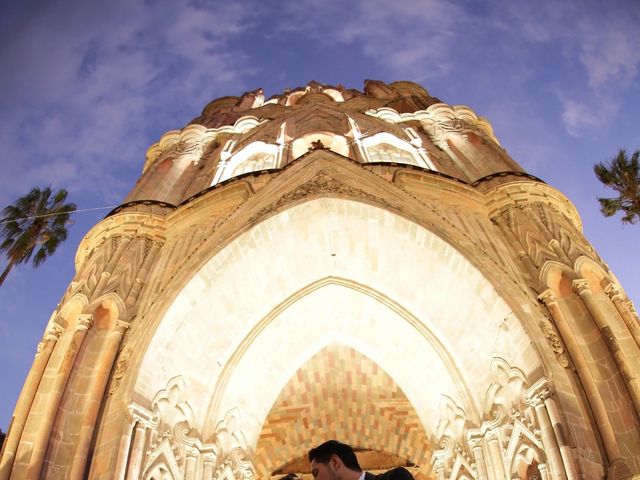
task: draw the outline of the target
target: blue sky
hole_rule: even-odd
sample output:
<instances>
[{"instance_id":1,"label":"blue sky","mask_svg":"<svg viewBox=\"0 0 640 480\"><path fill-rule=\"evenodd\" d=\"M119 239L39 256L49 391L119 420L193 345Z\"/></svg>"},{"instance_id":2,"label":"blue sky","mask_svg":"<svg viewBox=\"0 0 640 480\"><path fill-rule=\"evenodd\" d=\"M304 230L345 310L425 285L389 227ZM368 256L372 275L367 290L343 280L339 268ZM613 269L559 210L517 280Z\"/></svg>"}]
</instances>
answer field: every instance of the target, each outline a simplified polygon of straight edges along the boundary
<instances>
[{"instance_id":1,"label":"blue sky","mask_svg":"<svg viewBox=\"0 0 640 480\"><path fill-rule=\"evenodd\" d=\"M166 131L183 127L212 99L262 87L268 96L312 81L362 89L364 78L417 81L446 103L468 105L491 122L502 145L525 169L561 190L580 210L586 236L613 270L632 299L640 303L639 257L640 225L623 227L617 218L606 219L600 216L596 197L609 194L592 175L592 164L612 157L619 148L640 149L640 3L636 1L528 1L354 0L347 2L333 0L263 1L109 0L5 0L0 3L0 164L0 206L7 205L34 186L65 187L80 209L120 204L142 170L146 149ZM68 239L55 256L37 270L25 265L14 269L0 290L0 428L6 431L20 389L48 319L73 275L73 260L79 240L108 210L77 214Z\"/></svg>"}]
</instances>

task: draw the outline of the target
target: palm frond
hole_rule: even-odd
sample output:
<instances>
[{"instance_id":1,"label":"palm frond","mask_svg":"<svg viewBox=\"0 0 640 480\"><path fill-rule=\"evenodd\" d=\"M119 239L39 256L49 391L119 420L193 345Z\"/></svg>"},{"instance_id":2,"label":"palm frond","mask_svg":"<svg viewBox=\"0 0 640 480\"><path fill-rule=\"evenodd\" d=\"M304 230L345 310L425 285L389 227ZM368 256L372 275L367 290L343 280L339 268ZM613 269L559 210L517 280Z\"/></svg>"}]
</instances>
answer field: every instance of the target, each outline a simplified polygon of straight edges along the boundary
<instances>
[{"instance_id":1,"label":"palm frond","mask_svg":"<svg viewBox=\"0 0 640 480\"><path fill-rule=\"evenodd\" d=\"M621 149L615 157L605 162L599 162L593 166L594 172L599 181L619 194L617 198L598 198L602 214L607 217L615 215L618 211L623 212L622 223L636 223L640 218L640 150L635 151L630 157L624 149Z\"/></svg>"},{"instance_id":2,"label":"palm frond","mask_svg":"<svg viewBox=\"0 0 640 480\"><path fill-rule=\"evenodd\" d=\"M0 221L0 249L12 263L16 264L28 262L33 257L33 267L41 265L48 257L52 255L68 235L67 227L70 216L76 209L76 205L72 203L64 203L68 194L66 190L62 189L53 193L51 187L46 187L42 189L34 188L25 195L3 209Z\"/></svg>"}]
</instances>

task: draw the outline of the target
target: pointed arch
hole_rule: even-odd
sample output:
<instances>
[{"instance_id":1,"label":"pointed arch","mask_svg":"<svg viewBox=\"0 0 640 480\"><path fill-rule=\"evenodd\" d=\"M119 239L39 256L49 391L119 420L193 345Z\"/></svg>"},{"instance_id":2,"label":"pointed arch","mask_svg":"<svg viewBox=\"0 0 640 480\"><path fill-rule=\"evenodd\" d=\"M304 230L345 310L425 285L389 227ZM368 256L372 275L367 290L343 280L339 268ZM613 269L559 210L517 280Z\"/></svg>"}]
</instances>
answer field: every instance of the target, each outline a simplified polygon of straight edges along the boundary
<instances>
[{"instance_id":1,"label":"pointed arch","mask_svg":"<svg viewBox=\"0 0 640 480\"><path fill-rule=\"evenodd\" d=\"M230 408L239 407L247 414L246 437L254 446L262 424L275 398L295 369L323 346L333 341L345 342L386 369L405 392L419 414L426 431L434 431L440 394L454 397L477 422L481 406L477 403L491 374L488 368L500 326L511 311L483 275L459 252L421 226L379 207L344 199L315 198L272 215L233 240L201 267L170 305L146 349L135 383L135 397L151 398L162 386L157 383L184 372L196 425L209 440L216 422ZM522 327L514 321L509 342L525 345L525 351L514 352L518 357L528 355L528 360L509 359L535 371L541 366L530 362L537 357ZM413 367L406 369L406 360L393 345L412 358Z\"/></svg>"}]
</instances>

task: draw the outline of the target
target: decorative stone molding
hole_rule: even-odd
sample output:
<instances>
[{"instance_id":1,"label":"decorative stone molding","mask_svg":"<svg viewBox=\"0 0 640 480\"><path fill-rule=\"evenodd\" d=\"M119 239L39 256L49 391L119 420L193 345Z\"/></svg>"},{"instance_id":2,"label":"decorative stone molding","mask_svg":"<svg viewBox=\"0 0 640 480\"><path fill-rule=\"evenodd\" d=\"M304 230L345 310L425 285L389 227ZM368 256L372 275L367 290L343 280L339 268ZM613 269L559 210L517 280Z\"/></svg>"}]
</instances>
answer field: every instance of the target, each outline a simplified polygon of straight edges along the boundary
<instances>
[{"instance_id":1,"label":"decorative stone molding","mask_svg":"<svg viewBox=\"0 0 640 480\"><path fill-rule=\"evenodd\" d=\"M111 385L109 389L109 396L114 395L118 390L123 378L126 373L128 368L128 364L131 353L131 349L126 347L122 350L121 350L117 358L113 374L111 378Z\"/></svg>"},{"instance_id":2,"label":"decorative stone molding","mask_svg":"<svg viewBox=\"0 0 640 480\"><path fill-rule=\"evenodd\" d=\"M520 369L510 366L507 361L501 358L493 357L491 364L491 370L494 381L489 386L485 394L484 411L486 416L491 419L491 424L500 425L507 419L512 417L516 412L521 410L523 395L526 383L526 378L524 374Z\"/></svg>"},{"instance_id":3,"label":"decorative stone molding","mask_svg":"<svg viewBox=\"0 0 640 480\"><path fill-rule=\"evenodd\" d=\"M277 201L271 204L252 216L249 222L254 223L258 221L266 215L277 211L284 206L291 203L321 192L342 195L364 199L393 208L387 201L383 199L370 194L364 191L343 183L335 179L322 170L318 170L313 178L280 197Z\"/></svg>"},{"instance_id":4,"label":"decorative stone molding","mask_svg":"<svg viewBox=\"0 0 640 480\"><path fill-rule=\"evenodd\" d=\"M238 176L242 174L267 169L272 169L281 166L282 160L282 155L284 148L284 144L278 144L266 143L262 141L255 141L245 146L237 152L232 154L230 150L233 144L229 141L230 148L225 147L225 151L221 153L219 162L216 169L216 173L212 181L211 186L212 186Z\"/></svg>"},{"instance_id":5,"label":"decorative stone molding","mask_svg":"<svg viewBox=\"0 0 640 480\"><path fill-rule=\"evenodd\" d=\"M523 469L547 462L547 448L543 443L537 417L532 408L553 395L553 385L543 378L530 387L525 376L521 370L508 364L504 359L494 358L491 363L492 381L486 390L484 407L485 421L476 426L467 420L464 412L450 397L443 397L441 404L441 418L435 435L440 449L433 452L432 463L436 478L441 480L470 479L487 480L493 478L517 478ZM550 448L555 448L554 453L558 452L557 443L549 442ZM556 464L563 465L556 455ZM553 437L553 431L547 431Z\"/></svg>"},{"instance_id":6,"label":"decorative stone molding","mask_svg":"<svg viewBox=\"0 0 640 480\"><path fill-rule=\"evenodd\" d=\"M252 453L248 447L247 441L241 429L241 411L236 408L229 411L216 427L213 442L209 443L202 442L199 432L195 429L193 412L186 398L187 387L182 377L178 376L170 379L165 387L156 394L149 409L132 402L128 408L133 424L151 432L148 443L144 448L144 456L141 460L140 470L142 479L165 478L175 480L210 474L209 479L216 480L252 480L255 476L255 470L251 461Z\"/></svg>"},{"instance_id":7,"label":"decorative stone molding","mask_svg":"<svg viewBox=\"0 0 640 480\"><path fill-rule=\"evenodd\" d=\"M414 121L420 122L425 130L431 134L437 144L442 143L447 134L454 132L461 133L468 129L474 129L486 136L498 145L499 143L493 132L492 126L486 119L479 117L468 106L453 106L443 103L437 103L424 110L401 114L389 107L366 110L366 114L393 124Z\"/></svg>"},{"instance_id":8,"label":"decorative stone molding","mask_svg":"<svg viewBox=\"0 0 640 480\"><path fill-rule=\"evenodd\" d=\"M568 368L570 364L568 355L566 351L563 343L552 321L544 314L542 314L543 320L539 320L539 326L544 335L547 340L550 347L554 353L559 364L564 368Z\"/></svg>"},{"instance_id":9,"label":"decorative stone molding","mask_svg":"<svg viewBox=\"0 0 640 480\"><path fill-rule=\"evenodd\" d=\"M589 286L588 280L584 279L575 279L572 281L572 285L574 292L581 296L587 294L591 293Z\"/></svg>"},{"instance_id":10,"label":"decorative stone molding","mask_svg":"<svg viewBox=\"0 0 640 480\"><path fill-rule=\"evenodd\" d=\"M43 337L43 342L39 343L39 346L45 341L49 340L56 341L59 339L60 335L64 332L64 328L60 325L54 322L49 329L45 333Z\"/></svg>"},{"instance_id":11,"label":"decorative stone molding","mask_svg":"<svg viewBox=\"0 0 640 480\"><path fill-rule=\"evenodd\" d=\"M554 388L553 384L549 380L542 378L532 385L524 394L524 401L528 404L532 406L543 404L545 400L551 398L555 395Z\"/></svg>"},{"instance_id":12,"label":"decorative stone molding","mask_svg":"<svg viewBox=\"0 0 640 480\"><path fill-rule=\"evenodd\" d=\"M148 428L156 428L158 425L158 420L156 416L150 411L138 404L133 402L128 405L127 409L130 417L133 423L140 423Z\"/></svg>"},{"instance_id":13,"label":"decorative stone molding","mask_svg":"<svg viewBox=\"0 0 640 480\"><path fill-rule=\"evenodd\" d=\"M497 216L501 210L522 206L530 206L538 203L546 207L553 208L561 215L565 216L578 231L582 232L582 223L578 213L575 207L564 195L554 188L538 181L517 181L499 185L485 193L489 214L491 218Z\"/></svg>"},{"instance_id":14,"label":"decorative stone molding","mask_svg":"<svg viewBox=\"0 0 640 480\"><path fill-rule=\"evenodd\" d=\"M612 301L622 301L624 300L621 289L615 284L614 283L610 283L605 287L604 291L609 297Z\"/></svg>"},{"instance_id":15,"label":"decorative stone molding","mask_svg":"<svg viewBox=\"0 0 640 480\"><path fill-rule=\"evenodd\" d=\"M233 126L226 125L219 128L210 129L198 124L191 124L181 130L173 130L166 133L162 136L159 142L153 145L148 149L143 169L145 173L151 165L170 155L193 157L193 162L199 162L201 157L212 149L216 144L216 139L221 133L234 134L243 134L268 121L265 119L261 120L254 116L249 115L238 119Z\"/></svg>"},{"instance_id":16,"label":"decorative stone molding","mask_svg":"<svg viewBox=\"0 0 640 480\"><path fill-rule=\"evenodd\" d=\"M81 331L87 331L93 324L93 315L91 314L81 314L77 316L77 321L75 326L75 330Z\"/></svg>"},{"instance_id":17,"label":"decorative stone molding","mask_svg":"<svg viewBox=\"0 0 640 480\"><path fill-rule=\"evenodd\" d=\"M75 261L76 271L80 272L85 262L94 257L96 253L104 250L106 241L110 241L113 245L109 246L114 252L119 241L124 238L142 237L161 244L166 241L165 233L166 227L165 219L157 215L143 213L121 212L107 218L92 228L83 239L78 248ZM104 268L109 261L109 257L101 261L104 262Z\"/></svg>"}]
</instances>

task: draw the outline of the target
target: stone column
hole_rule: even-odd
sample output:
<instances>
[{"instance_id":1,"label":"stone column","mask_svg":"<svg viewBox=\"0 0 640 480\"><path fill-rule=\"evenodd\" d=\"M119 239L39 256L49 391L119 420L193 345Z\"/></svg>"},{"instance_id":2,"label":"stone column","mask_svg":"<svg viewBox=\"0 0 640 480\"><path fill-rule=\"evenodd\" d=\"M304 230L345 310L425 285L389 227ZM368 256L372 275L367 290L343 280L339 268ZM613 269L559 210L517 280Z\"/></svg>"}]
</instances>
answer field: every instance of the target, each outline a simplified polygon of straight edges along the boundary
<instances>
[{"instance_id":1,"label":"stone column","mask_svg":"<svg viewBox=\"0 0 640 480\"><path fill-rule=\"evenodd\" d=\"M62 327L54 323L50 331L45 334L43 341L39 345L33 363L19 397L7 436L3 448L3 452L0 464L0 480L5 480L9 479L13 465L14 460L24 427L44 372L48 363L50 357L60 335L63 331Z\"/></svg>"},{"instance_id":2,"label":"stone column","mask_svg":"<svg viewBox=\"0 0 640 480\"><path fill-rule=\"evenodd\" d=\"M212 480L214 471L215 457L213 454L205 454L203 464L203 480Z\"/></svg>"},{"instance_id":3,"label":"stone column","mask_svg":"<svg viewBox=\"0 0 640 480\"><path fill-rule=\"evenodd\" d=\"M121 436L118 448L118 452L114 474L114 480L123 480L125 476L129 453L129 449L131 445L132 437L136 421L132 421L127 427L126 432Z\"/></svg>"},{"instance_id":4,"label":"stone column","mask_svg":"<svg viewBox=\"0 0 640 480\"><path fill-rule=\"evenodd\" d=\"M116 320L112 330L108 334L97 365L94 369L92 378L86 398L87 406L85 411L69 478L81 480L85 475L85 469L89 454L89 449L98 415L104 394L122 338L129 324L120 320Z\"/></svg>"},{"instance_id":5,"label":"stone column","mask_svg":"<svg viewBox=\"0 0 640 480\"><path fill-rule=\"evenodd\" d=\"M527 394L527 402L534 407L538 423L540 427L543 444L547 458L551 465L552 475L554 479L567 480L559 448L554 430L544 402L548 398L552 395L552 390L551 386L547 381L536 383Z\"/></svg>"},{"instance_id":6,"label":"stone column","mask_svg":"<svg viewBox=\"0 0 640 480\"><path fill-rule=\"evenodd\" d=\"M492 430L486 433L485 438L487 441L489 452L493 469L493 478L496 479L502 480L506 479L506 474L504 468L504 463L499 441L497 430Z\"/></svg>"},{"instance_id":7,"label":"stone column","mask_svg":"<svg viewBox=\"0 0 640 480\"><path fill-rule=\"evenodd\" d=\"M560 420L560 416L553 395L544 399L545 404L556 438L560 450L560 454L562 459L567 477L570 480L579 480L578 474L574 459L571 450L564 437L562 425Z\"/></svg>"},{"instance_id":8,"label":"stone column","mask_svg":"<svg viewBox=\"0 0 640 480\"><path fill-rule=\"evenodd\" d=\"M446 480L445 474L445 470L444 461L441 459L437 459L434 463L434 471L436 475L436 480Z\"/></svg>"},{"instance_id":9,"label":"stone column","mask_svg":"<svg viewBox=\"0 0 640 480\"><path fill-rule=\"evenodd\" d=\"M198 453L197 449L193 448L188 448L186 451L185 479L186 480L196 480L196 469L197 463Z\"/></svg>"},{"instance_id":10,"label":"stone column","mask_svg":"<svg viewBox=\"0 0 640 480\"><path fill-rule=\"evenodd\" d=\"M634 339L639 348L640 346L640 325L637 319L633 314L628 305L624 302L621 291L614 283L609 283L604 291L609 295L609 297L619 313Z\"/></svg>"},{"instance_id":11,"label":"stone column","mask_svg":"<svg viewBox=\"0 0 640 480\"><path fill-rule=\"evenodd\" d=\"M548 469L546 464L542 463L537 465L537 467L541 475L541 480L551 480L549 474Z\"/></svg>"},{"instance_id":12,"label":"stone column","mask_svg":"<svg viewBox=\"0 0 640 480\"><path fill-rule=\"evenodd\" d=\"M484 453L482 447L482 441L481 432L470 432L468 435L468 444L471 449L474 456L478 478L478 480L489 480L486 464L484 458Z\"/></svg>"},{"instance_id":13,"label":"stone column","mask_svg":"<svg viewBox=\"0 0 640 480\"><path fill-rule=\"evenodd\" d=\"M636 410L636 412L640 412L640 383L636 377L633 366L629 364L627 358L632 358L629 352L625 352L618 343L610 326L607 316L603 311L589 288L588 283L586 279L577 279L573 281L573 288L581 298L598 327L610 353L613 357L617 366L621 373L630 394Z\"/></svg>"},{"instance_id":14,"label":"stone column","mask_svg":"<svg viewBox=\"0 0 640 480\"><path fill-rule=\"evenodd\" d=\"M58 408L67 383L72 371L79 351L84 341L86 334L92 323L92 315L88 314L83 314L78 316L77 323L70 343L65 353L49 394L46 403L39 430L34 439L26 478L35 480L40 478L42 468L47 447L49 443L51 431L58 412Z\"/></svg>"},{"instance_id":15,"label":"stone column","mask_svg":"<svg viewBox=\"0 0 640 480\"><path fill-rule=\"evenodd\" d=\"M576 342L573 332L560 308L555 294L549 288L538 297L546 306L560 333L568 350L585 393L585 398L591 408L607 456L606 460L615 459L620 456L620 452L616 437L604 404L585 358Z\"/></svg>"},{"instance_id":16,"label":"stone column","mask_svg":"<svg viewBox=\"0 0 640 480\"><path fill-rule=\"evenodd\" d=\"M144 422L140 420L136 422L133 432L133 438L132 445L126 479L129 480L139 480L140 473L144 457L146 440L147 427Z\"/></svg>"}]
</instances>

